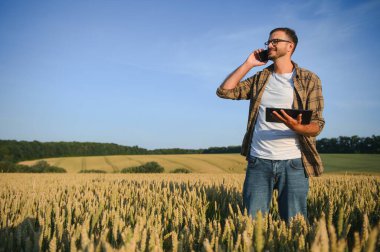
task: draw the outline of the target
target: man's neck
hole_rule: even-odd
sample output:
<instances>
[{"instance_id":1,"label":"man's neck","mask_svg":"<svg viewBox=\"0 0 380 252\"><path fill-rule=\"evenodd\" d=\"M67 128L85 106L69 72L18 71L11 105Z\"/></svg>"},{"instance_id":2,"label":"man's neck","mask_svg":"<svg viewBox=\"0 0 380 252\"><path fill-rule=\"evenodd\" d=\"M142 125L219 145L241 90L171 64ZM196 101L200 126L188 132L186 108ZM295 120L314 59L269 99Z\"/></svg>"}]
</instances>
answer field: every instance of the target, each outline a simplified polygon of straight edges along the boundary
<instances>
[{"instance_id":1,"label":"man's neck","mask_svg":"<svg viewBox=\"0 0 380 252\"><path fill-rule=\"evenodd\" d=\"M292 72L294 68L293 64L290 59L291 58L280 58L275 61L274 62L274 71L275 73L280 74L290 73Z\"/></svg>"}]
</instances>

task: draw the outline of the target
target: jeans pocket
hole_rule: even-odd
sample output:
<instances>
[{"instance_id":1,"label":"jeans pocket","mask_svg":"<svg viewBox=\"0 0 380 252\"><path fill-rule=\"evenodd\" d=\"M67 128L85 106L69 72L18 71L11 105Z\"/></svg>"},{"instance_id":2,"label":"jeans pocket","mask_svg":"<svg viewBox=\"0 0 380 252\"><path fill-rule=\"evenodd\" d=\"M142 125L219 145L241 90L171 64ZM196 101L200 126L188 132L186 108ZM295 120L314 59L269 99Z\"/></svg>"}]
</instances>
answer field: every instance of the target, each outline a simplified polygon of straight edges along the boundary
<instances>
[{"instance_id":1,"label":"jeans pocket","mask_svg":"<svg viewBox=\"0 0 380 252\"><path fill-rule=\"evenodd\" d=\"M248 168L251 168L252 169L255 165L258 158L257 157L249 156L248 161Z\"/></svg>"},{"instance_id":2,"label":"jeans pocket","mask_svg":"<svg viewBox=\"0 0 380 252\"><path fill-rule=\"evenodd\" d=\"M299 170L303 170L304 168L303 163L301 158L297 158L295 159L291 159L290 162L290 166L295 169Z\"/></svg>"}]
</instances>

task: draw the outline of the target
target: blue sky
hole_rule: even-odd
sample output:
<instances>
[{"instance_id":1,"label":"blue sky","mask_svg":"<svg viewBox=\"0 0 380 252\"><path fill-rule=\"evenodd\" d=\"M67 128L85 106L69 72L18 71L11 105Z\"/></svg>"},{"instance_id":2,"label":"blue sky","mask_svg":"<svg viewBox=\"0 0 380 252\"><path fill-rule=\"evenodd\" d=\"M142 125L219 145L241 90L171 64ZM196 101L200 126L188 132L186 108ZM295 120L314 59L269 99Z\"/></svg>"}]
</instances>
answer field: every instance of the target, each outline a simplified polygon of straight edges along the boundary
<instances>
[{"instance_id":1,"label":"blue sky","mask_svg":"<svg viewBox=\"0 0 380 252\"><path fill-rule=\"evenodd\" d=\"M380 1L271 1L269 5L264 1L49 1L10 1L2 0L0 7L0 139L51 141L79 141L110 142L125 145L137 145L148 149L161 148L206 148L212 146L240 145L246 128L249 101L236 101L220 99L215 94L216 89L229 73L239 66L254 49L262 48L270 30L280 26L291 27L297 31L299 42L293 58L300 66L311 70L321 77L325 102L324 116L326 121L325 129L318 138L356 135L367 136L380 135L380 85L378 76L380 52L379 47ZM263 67L253 69L246 77L250 76Z\"/></svg>"}]
</instances>

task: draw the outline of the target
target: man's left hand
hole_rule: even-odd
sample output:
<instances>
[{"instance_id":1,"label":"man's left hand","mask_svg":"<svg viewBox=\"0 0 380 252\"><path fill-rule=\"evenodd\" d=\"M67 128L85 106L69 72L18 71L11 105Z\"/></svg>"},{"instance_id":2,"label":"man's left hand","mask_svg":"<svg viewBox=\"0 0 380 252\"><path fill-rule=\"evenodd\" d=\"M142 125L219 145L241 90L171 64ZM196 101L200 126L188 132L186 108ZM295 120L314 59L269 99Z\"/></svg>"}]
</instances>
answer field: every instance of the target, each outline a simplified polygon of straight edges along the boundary
<instances>
[{"instance_id":1,"label":"man's left hand","mask_svg":"<svg viewBox=\"0 0 380 252\"><path fill-rule=\"evenodd\" d=\"M318 124L313 122L309 123L310 124L304 125L302 123L302 114L299 114L296 119L295 119L290 116L283 110L281 110L281 115L275 111L273 113L276 117L288 127L292 130L298 134L306 136L312 136L314 137L318 135L319 129L320 129Z\"/></svg>"},{"instance_id":2,"label":"man's left hand","mask_svg":"<svg viewBox=\"0 0 380 252\"><path fill-rule=\"evenodd\" d=\"M296 132L297 133L301 134L303 126L302 123L302 114L299 114L296 119L295 119L290 116L283 110L281 110L281 115L275 111L272 113L287 126L292 130Z\"/></svg>"}]
</instances>

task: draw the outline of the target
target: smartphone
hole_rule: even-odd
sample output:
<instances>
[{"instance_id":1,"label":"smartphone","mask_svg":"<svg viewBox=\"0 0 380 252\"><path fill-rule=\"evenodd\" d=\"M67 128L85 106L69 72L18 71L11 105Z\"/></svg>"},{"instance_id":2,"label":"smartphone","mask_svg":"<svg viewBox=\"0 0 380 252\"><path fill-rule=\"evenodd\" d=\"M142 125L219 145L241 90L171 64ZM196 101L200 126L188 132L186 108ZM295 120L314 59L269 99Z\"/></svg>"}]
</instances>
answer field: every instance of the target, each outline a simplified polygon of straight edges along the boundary
<instances>
[{"instance_id":1,"label":"smartphone","mask_svg":"<svg viewBox=\"0 0 380 252\"><path fill-rule=\"evenodd\" d=\"M268 61L268 50L264 50L262 51L258 54L259 58L259 61L264 62Z\"/></svg>"}]
</instances>

